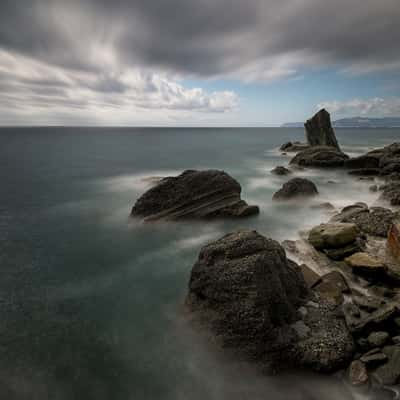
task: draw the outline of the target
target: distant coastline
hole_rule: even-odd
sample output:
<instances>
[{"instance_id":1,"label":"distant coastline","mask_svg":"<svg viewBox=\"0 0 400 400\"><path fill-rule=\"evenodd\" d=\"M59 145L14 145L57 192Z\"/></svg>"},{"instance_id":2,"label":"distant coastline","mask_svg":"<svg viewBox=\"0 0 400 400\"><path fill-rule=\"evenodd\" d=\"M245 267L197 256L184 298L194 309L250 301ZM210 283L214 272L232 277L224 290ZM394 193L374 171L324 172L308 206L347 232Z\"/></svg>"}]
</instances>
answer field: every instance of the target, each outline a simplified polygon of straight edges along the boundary
<instances>
[{"instance_id":1,"label":"distant coastline","mask_svg":"<svg viewBox=\"0 0 400 400\"><path fill-rule=\"evenodd\" d=\"M400 117L373 118L361 117L355 117L351 118L345 118L336 120L332 123L335 128L396 128L400 127ZM292 128L297 128L304 127L304 122L289 122L281 125L281 127Z\"/></svg>"}]
</instances>

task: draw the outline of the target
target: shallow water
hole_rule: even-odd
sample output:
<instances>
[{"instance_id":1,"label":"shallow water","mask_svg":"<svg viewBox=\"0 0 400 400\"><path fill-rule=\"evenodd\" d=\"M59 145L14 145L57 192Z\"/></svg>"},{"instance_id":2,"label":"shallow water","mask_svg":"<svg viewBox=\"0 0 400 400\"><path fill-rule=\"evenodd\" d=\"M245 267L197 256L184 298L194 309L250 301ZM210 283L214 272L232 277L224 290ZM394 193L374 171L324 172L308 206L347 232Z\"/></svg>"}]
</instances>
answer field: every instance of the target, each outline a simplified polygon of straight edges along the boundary
<instances>
[{"instance_id":1,"label":"shallow water","mask_svg":"<svg viewBox=\"0 0 400 400\"><path fill-rule=\"evenodd\" d=\"M272 176L269 172L275 165L286 165L291 157L281 155L277 147L287 140L303 140L302 129L153 129L43 128L21 129L1 128L0 133L0 153L2 192L0 204L0 393L6 399L222 399L295 398L303 393L310 398L321 390L335 399L340 398L331 384L315 378L307 381L314 389L302 388L288 394L281 382L260 377L247 367L234 365L208 349L204 342L186 327L181 312L191 268L202 245L234 229L249 228L279 240L296 238L299 231L327 219L326 211L310 209L311 202L286 204L272 203L271 196L289 178ZM222 168L241 182L244 200L261 206L260 216L238 221L164 223L143 225L127 218L136 198L151 185L150 177L177 174L188 168ZM296 176L310 177L317 185L321 195L314 203L329 201L338 208L356 201L375 203L378 195L367 191L372 182L363 182L337 171L297 171ZM346 130L337 131L339 141L345 151L355 155L400 139L400 130Z\"/></svg>"}]
</instances>

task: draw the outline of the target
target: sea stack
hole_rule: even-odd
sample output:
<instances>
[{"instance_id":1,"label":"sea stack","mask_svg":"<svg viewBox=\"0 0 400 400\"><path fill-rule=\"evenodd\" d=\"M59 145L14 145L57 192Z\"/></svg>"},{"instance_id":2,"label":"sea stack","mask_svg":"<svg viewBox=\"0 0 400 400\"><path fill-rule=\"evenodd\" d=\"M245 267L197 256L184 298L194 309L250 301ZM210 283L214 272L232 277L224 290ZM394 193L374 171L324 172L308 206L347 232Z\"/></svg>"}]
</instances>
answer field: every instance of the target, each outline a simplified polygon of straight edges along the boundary
<instances>
[{"instance_id":1,"label":"sea stack","mask_svg":"<svg viewBox=\"0 0 400 400\"><path fill-rule=\"evenodd\" d=\"M330 115L325 109L321 109L310 119L306 121L304 125L306 130L307 143L311 146L325 146L334 147L340 151L340 148L338 143L333 129L331 123Z\"/></svg>"}]
</instances>

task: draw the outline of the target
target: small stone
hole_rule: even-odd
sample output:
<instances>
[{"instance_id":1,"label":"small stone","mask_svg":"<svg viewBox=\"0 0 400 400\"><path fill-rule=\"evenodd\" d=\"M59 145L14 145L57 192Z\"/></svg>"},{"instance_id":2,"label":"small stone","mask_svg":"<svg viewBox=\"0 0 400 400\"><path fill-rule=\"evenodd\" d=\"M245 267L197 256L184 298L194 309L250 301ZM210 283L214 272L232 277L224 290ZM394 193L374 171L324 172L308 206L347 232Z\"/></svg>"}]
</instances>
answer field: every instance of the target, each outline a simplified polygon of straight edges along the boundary
<instances>
[{"instance_id":1,"label":"small stone","mask_svg":"<svg viewBox=\"0 0 400 400\"><path fill-rule=\"evenodd\" d=\"M348 285L344 277L341 273L337 271L333 271L321 277L319 281L312 287L320 296L329 302L334 304L339 305L343 303L344 299L343 293L348 293L350 290Z\"/></svg>"},{"instance_id":2,"label":"small stone","mask_svg":"<svg viewBox=\"0 0 400 400\"><path fill-rule=\"evenodd\" d=\"M386 362L388 359L387 355L386 355L379 350L381 349L374 349L374 351L377 350L375 353L363 355L360 359L367 367L368 368L375 368L380 365Z\"/></svg>"},{"instance_id":3,"label":"small stone","mask_svg":"<svg viewBox=\"0 0 400 400\"><path fill-rule=\"evenodd\" d=\"M304 339L308 337L310 333L310 328L301 320L300 320L290 326L295 330L295 331L300 339Z\"/></svg>"},{"instance_id":4,"label":"small stone","mask_svg":"<svg viewBox=\"0 0 400 400\"><path fill-rule=\"evenodd\" d=\"M387 363L381 366L374 372L374 376L381 385L394 385L399 383L400 373L400 347L396 346L390 346L393 347L392 352L388 354L389 360Z\"/></svg>"},{"instance_id":5,"label":"small stone","mask_svg":"<svg viewBox=\"0 0 400 400\"><path fill-rule=\"evenodd\" d=\"M371 346L374 347L380 347L384 345L390 337L388 333L383 331L378 331L380 332L375 332L371 333L368 337L368 341Z\"/></svg>"},{"instance_id":6,"label":"small stone","mask_svg":"<svg viewBox=\"0 0 400 400\"><path fill-rule=\"evenodd\" d=\"M392 337L392 339L393 343L398 344L400 344L400 336L394 336L396 337Z\"/></svg>"},{"instance_id":7,"label":"small stone","mask_svg":"<svg viewBox=\"0 0 400 400\"><path fill-rule=\"evenodd\" d=\"M301 264L300 267L302 273L305 281L308 287L310 288L314 286L321 278L321 276L319 275L310 268L305 264Z\"/></svg>"},{"instance_id":8,"label":"small stone","mask_svg":"<svg viewBox=\"0 0 400 400\"><path fill-rule=\"evenodd\" d=\"M366 296L355 296L353 299L354 303L361 309L366 311L368 312L372 312L378 309L386 304L387 303L383 300L376 297Z\"/></svg>"},{"instance_id":9,"label":"small stone","mask_svg":"<svg viewBox=\"0 0 400 400\"><path fill-rule=\"evenodd\" d=\"M283 166L278 166L271 170L271 173L277 175L281 176L290 174L291 172L290 170Z\"/></svg>"},{"instance_id":10,"label":"small stone","mask_svg":"<svg viewBox=\"0 0 400 400\"><path fill-rule=\"evenodd\" d=\"M378 186L376 185L372 185L369 187L369 191L373 192L377 192L378 190Z\"/></svg>"},{"instance_id":11,"label":"small stone","mask_svg":"<svg viewBox=\"0 0 400 400\"><path fill-rule=\"evenodd\" d=\"M364 363L358 360L356 360L351 363L348 373L349 382L354 386L360 386L364 385L368 383L369 379L366 367Z\"/></svg>"}]
</instances>

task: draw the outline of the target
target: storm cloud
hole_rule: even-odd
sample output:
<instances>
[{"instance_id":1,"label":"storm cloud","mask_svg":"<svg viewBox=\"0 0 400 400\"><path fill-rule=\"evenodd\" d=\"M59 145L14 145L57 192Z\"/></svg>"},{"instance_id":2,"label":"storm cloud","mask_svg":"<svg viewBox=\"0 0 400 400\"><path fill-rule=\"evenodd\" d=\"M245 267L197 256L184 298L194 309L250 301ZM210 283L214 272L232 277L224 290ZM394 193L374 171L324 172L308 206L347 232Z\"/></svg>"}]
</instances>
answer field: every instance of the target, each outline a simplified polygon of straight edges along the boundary
<instances>
[{"instance_id":1,"label":"storm cloud","mask_svg":"<svg viewBox=\"0 0 400 400\"><path fill-rule=\"evenodd\" d=\"M263 82L296 77L305 69L315 69L334 66L345 74L362 74L385 70L400 72L400 53L397 46L400 41L400 8L398 0L333 0L328 2L319 0L120 0L28 0L3 0L0 5L0 70L1 104L15 105L15 109L34 112L36 107L67 107L68 103L77 107L98 111L98 107L117 107L124 111L162 109L171 111L188 110L199 112L225 113L234 110L239 104L238 96L232 91L207 91L201 88L185 87L184 81L190 79L229 79L244 82Z\"/></svg>"}]
</instances>

